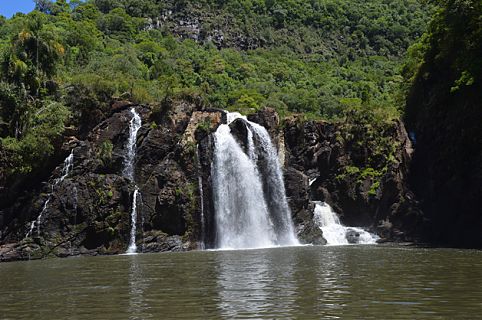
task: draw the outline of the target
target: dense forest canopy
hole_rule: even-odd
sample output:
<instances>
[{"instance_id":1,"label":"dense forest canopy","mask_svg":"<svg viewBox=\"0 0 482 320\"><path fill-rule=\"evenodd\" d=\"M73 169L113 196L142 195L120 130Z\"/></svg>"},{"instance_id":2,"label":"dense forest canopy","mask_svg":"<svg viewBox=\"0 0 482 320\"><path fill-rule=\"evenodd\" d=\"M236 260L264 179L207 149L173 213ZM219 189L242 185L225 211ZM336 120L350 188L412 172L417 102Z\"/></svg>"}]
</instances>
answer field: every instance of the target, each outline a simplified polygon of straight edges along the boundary
<instances>
[{"instance_id":1,"label":"dense forest canopy","mask_svg":"<svg viewBox=\"0 0 482 320\"><path fill-rule=\"evenodd\" d=\"M350 110L363 110L378 121L397 118L403 105L401 68L406 50L425 30L433 7L414 0L366 1L362 0L242 0L165 1L147 0L119 0L59 1L36 0L36 10L28 14L18 14L10 19L0 18L0 60L1 70L0 93L0 156L10 166L1 174L28 173L51 154L65 126L92 127L108 112L114 99L127 99L137 103L161 104L176 97L193 98L208 106L251 112L266 106L274 107L280 114L301 113L310 118L341 119Z\"/></svg>"}]
</instances>

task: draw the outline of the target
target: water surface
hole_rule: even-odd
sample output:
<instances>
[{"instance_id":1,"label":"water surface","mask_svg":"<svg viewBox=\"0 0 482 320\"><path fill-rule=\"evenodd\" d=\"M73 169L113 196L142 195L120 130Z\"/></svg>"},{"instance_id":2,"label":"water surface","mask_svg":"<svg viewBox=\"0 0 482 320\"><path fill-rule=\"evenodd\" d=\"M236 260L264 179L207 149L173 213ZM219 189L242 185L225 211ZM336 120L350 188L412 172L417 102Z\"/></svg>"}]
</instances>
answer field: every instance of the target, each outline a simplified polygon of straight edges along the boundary
<instances>
[{"instance_id":1,"label":"water surface","mask_svg":"<svg viewBox=\"0 0 482 320\"><path fill-rule=\"evenodd\" d=\"M196 318L211 319L249 318L286 319L482 319L482 252L469 250L429 249L377 246L344 246L340 247L300 247L239 251L221 251L70 258L0 264L0 319L192 319Z\"/></svg>"}]
</instances>

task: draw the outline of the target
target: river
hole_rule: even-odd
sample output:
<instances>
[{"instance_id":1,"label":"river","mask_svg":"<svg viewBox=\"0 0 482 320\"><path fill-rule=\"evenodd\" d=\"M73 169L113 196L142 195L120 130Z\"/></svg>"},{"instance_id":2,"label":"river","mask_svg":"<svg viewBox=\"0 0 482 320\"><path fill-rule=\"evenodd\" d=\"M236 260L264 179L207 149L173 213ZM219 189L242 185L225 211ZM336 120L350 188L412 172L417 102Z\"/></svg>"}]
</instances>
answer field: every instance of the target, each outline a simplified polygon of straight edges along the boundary
<instances>
[{"instance_id":1,"label":"river","mask_svg":"<svg viewBox=\"0 0 482 320\"><path fill-rule=\"evenodd\" d=\"M263 318L269 319L482 319L482 252L471 250L413 248L381 245L367 246L321 246L291 247L237 251L199 251L195 252L86 257L7 263L0 264L0 319L8 319L201 319Z\"/></svg>"}]
</instances>

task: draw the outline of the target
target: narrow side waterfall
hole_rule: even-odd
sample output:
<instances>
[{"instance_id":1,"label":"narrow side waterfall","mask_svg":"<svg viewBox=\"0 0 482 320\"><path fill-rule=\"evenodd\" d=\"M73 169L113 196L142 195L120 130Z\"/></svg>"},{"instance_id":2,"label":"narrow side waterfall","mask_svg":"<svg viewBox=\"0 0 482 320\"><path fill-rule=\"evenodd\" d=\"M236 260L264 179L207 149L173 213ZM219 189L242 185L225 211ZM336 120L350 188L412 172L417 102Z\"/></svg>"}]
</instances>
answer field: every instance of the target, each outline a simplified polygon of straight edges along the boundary
<instances>
[{"instance_id":1,"label":"narrow side waterfall","mask_svg":"<svg viewBox=\"0 0 482 320\"><path fill-rule=\"evenodd\" d=\"M317 226L320 227L323 232L323 236L327 241L327 245L337 245L360 244L375 244L379 237L360 228L354 227L347 227L342 225L337 215L327 203L316 201L315 204L314 219Z\"/></svg>"},{"instance_id":2,"label":"narrow side waterfall","mask_svg":"<svg viewBox=\"0 0 482 320\"><path fill-rule=\"evenodd\" d=\"M204 199L203 184L203 180L201 174L200 174L202 169L201 166L199 145L197 145L196 148L196 157L198 173L198 184L200 200L200 220L201 222L200 249L203 250L205 249L205 233L206 225L205 227L204 206Z\"/></svg>"},{"instance_id":3,"label":"narrow side waterfall","mask_svg":"<svg viewBox=\"0 0 482 320\"><path fill-rule=\"evenodd\" d=\"M124 162L124 166L123 175L133 181L134 179L134 164L136 153L137 132L140 128L142 124L141 118L134 108L131 108L130 111L132 114L132 118L129 125L129 137L126 146L127 151L126 156Z\"/></svg>"},{"instance_id":4,"label":"narrow side waterfall","mask_svg":"<svg viewBox=\"0 0 482 320\"><path fill-rule=\"evenodd\" d=\"M137 133L140 128L142 124L141 118L134 108L131 108L130 111L132 115L132 118L129 125L129 136L126 147L127 151L125 160L124 164L124 168L123 172L124 176L134 182L134 163L136 154L137 140ZM139 193L139 190L136 184L133 197L131 212L131 223L130 240L128 248L126 253L133 254L137 252L136 238L137 226L137 201Z\"/></svg>"},{"instance_id":5,"label":"narrow side waterfall","mask_svg":"<svg viewBox=\"0 0 482 320\"><path fill-rule=\"evenodd\" d=\"M131 222L130 241L129 246L127 252L127 253L132 254L137 252L136 238L136 234L137 228L136 229L137 213L137 200L139 191L137 187L136 187L134 192L133 195L133 199L131 213Z\"/></svg>"},{"instance_id":6,"label":"narrow side waterfall","mask_svg":"<svg viewBox=\"0 0 482 320\"><path fill-rule=\"evenodd\" d=\"M33 233L36 226L37 228L37 235L40 236L40 229L42 221L43 216L47 210L50 201L53 193L56 186L60 183L71 173L73 169L74 159L74 150L72 149L70 154L64 161L60 177L55 179L51 187L51 192L48 194L47 199L44 203L40 212L36 220L32 221L30 224L29 230L24 238L30 237Z\"/></svg>"},{"instance_id":7,"label":"narrow side waterfall","mask_svg":"<svg viewBox=\"0 0 482 320\"><path fill-rule=\"evenodd\" d=\"M215 152L213 170L213 187L217 241L217 248L225 249L262 248L283 245L297 245L298 242L294 234L289 210L287 206L283 207L286 200L280 166L271 168L277 160L271 159L266 160L270 169L265 173L258 165L257 160L260 155L277 158L276 152L269 152L273 146L265 129L251 122L238 114L228 113L228 123L220 125L215 133ZM248 154L245 153L232 134L229 123L239 118L246 121L248 132ZM280 206L271 202L276 199L282 202L281 206L282 210L276 211L269 210ZM279 185L263 188L263 182L268 183L275 183ZM269 192L274 194L265 195L265 189L274 190ZM256 138L263 147L257 147ZM280 179L271 177L278 174ZM263 178L263 174L271 178ZM263 142L270 146L263 146ZM261 148L267 150L257 150Z\"/></svg>"}]
</instances>

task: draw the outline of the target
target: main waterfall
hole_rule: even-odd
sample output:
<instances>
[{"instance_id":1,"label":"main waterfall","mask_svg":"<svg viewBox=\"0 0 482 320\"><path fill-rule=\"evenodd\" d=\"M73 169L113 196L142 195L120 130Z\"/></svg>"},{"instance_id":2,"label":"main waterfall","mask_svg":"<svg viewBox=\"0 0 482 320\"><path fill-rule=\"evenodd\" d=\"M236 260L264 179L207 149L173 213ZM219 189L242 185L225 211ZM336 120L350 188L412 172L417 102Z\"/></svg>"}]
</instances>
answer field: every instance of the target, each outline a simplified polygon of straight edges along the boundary
<instances>
[{"instance_id":1,"label":"main waterfall","mask_svg":"<svg viewBox=\"0 0 482 320\"><path fill-rule=\"evenodd\" d=\"M213 171L213 186L216 228L216 244L218 248L225 249L259 248L276 246L297 245L298 241L295 236L289 208L286 200L285 191L281 168L276 151L265 128L248 120L237 113L228 113L227 118L227 124L221 124L215 133L215 151ZM248 151L245 153L232 134L229 124L238 118L245 122L247 132Z\"/></svg>"}]
</instances>

